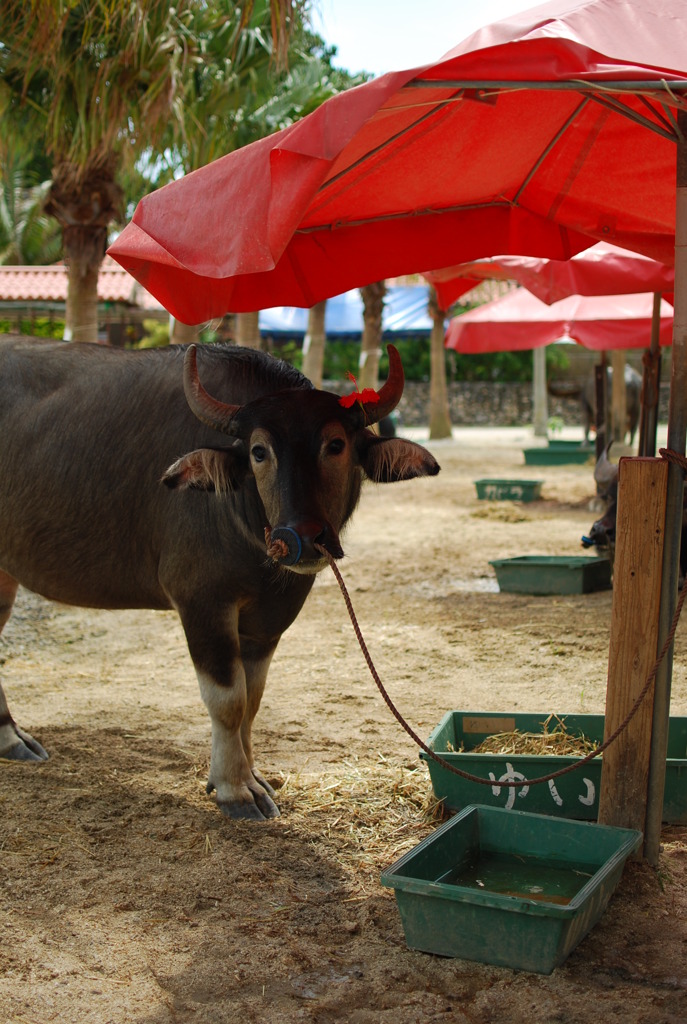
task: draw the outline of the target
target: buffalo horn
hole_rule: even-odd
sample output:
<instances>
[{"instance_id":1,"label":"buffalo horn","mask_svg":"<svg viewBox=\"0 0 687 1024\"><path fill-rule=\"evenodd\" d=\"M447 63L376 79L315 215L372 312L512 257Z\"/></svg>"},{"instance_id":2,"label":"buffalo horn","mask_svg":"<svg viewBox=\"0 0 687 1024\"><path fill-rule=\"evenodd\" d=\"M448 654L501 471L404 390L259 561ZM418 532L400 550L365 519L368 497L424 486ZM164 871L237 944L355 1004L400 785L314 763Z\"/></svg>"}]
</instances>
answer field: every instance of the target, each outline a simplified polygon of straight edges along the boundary
<instances>
[{"instance_id":1,"label":"buffalo horn","mask_svg":"<svg viewBox=\"0 0 687 1024\"><path fill-rule=\"evenodd\" d=\"M211 428L223 433L231 435L235 433L233 421L241 406L225 404L211 397L204 388L199 379L197 365L197 349L196 345L190 345L186 352L184 360L184 374L183 379L185 395L190 408L197 418Z\"/></svg>"},{"instance_id":2,"label":"buffalo horn","mask_svg":"<svg viewBox=\"0 0 687 1024\"><path fill-rule=\"evenodd\" d=\"M389 359L389 373L385 383L378 392L378 402L362 403L365 412L366 422L369 425L379 422L397 406L402 396L404 385L404 373L399 352L393 345L389 344L387 348Z\"/></svg>"},{"instance_id":3,"label":"buffalo horn","mask_svg":"<svg viewBox=\"0 0 687 1024\"><path fill-rule=\"evenodd\" d=\"M597 484L607 487L616 482L618 475L618 466L610 462L608 455L612 442L610 442L604 449L602 454L597 461L594 472L594 478Z\"/></svg>"}]
</instances>

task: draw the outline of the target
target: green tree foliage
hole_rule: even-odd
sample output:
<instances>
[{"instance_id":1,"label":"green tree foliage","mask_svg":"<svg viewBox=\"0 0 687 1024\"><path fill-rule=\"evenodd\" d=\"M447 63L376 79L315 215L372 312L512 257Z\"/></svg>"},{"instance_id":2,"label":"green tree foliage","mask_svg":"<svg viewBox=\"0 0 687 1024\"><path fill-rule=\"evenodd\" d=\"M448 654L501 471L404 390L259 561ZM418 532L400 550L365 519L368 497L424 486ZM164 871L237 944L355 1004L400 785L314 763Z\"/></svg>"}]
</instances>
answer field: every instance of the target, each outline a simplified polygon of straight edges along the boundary
<instances>
[{"instance_id":1,"label":"green tree foliage","mask_svg":"<svg viewBox=\"0 0 687 1024\"><path fill-rule=\"evenodd\" d=\"M482 355L459 355L448 349L445 354L448 381L528 382L532 380L533 366L532 351L497 353ZM343 380L349 372L357 377L360 351L360 340L328 340L325 352L323 377L328 380ZM429 343L426 336L409 337L391 339L401 355L406 379L414 381L430 381L430 358ZM274 354L300 368L301 345L293 341L273 343ZM547 351L547 369L564 370L569 363L564 346L548 346ZM384 352L380 361L379 377L384 380L388 372L388 358L386 354L386 345L389 339L385 337L382 345Z\"/></svg>"},{"instance_id":2,"label":"green tree foliage","mask_svg":"<svg viewBox=\"0 0 687 1024\"><path fill-rule=\"evenodd\" d=\"M173 106L173 114L162 147L164 158L152 162L154 173L166 175L190 172L223 155L283 128L309 113L337 91L361 81L331 67L332 50L307 25L307 9L304 4L296 5L289 23L290 34L286 51L279 59L275 53L273 3L268 0L254 0L240 22L235 17L235 0L213 0L196 8L191 29L197 52L180 82Z\"/></svg>"},{"instance_id":3,"label":"green tree foliage","mask_svg":"<svg viewBox=\"0 0 687 1024\"><path fill-rule=\"evenodd\" d=\"M35 316L33 317L22 317L18 319L0 319L0 334L17 333L31 336L60 339L64 330L64 319Z\"/></svg>"},{"instance_id":4,"label":"green tree foliage","mask_svg":"<svg viewBox=\"0 0 687 1024\"><path fill-rule=\"evenodd\" d=\"M97 275L106 246L109 225L121 210L122 192L116 176L122 167L133 161L138 150L162 135L169 121L170 107L178 82L193 51L187 28L193 2L187 0L171 5L161 0L139 0L125 4L109 0L4 0L0 8L0 111L17 133L20 127L30 131L36 143L40 140L52 160L52 181L45 207L59 222L62 229L64 253L70 269L67 319L76 340L95 340L97 329Z\"/></svg>"},{"instance_id":5,"label":"green tree foliage","mask_svg":"<svg viewBox=\"0 0 687 1024\"><path fill-rule=\"evenodd\" d=\"M71 270L67 314L75 339L95 339L97 277L111 223L122 217L123 197L120 175L145 151L160 145L171 127L187 144L194 131L192 104L187 111L183 101L192 75L204 76L207 40L223 63L211 66L229 78L229 93L234 86L233 66L255 37L242 34L261 0L199 2L195 0L129 0L4 0L0 7L0 116L41 142L52 161L52 182L45 207L62 226L64 253ZM283 56L293 13L291 0L271 0L268 6L270 42L263 50ZM227 89L214 93L226 104ZM195 124L209 136L209 126Z\"/></svg>"},{"instance_id":6,"label":"green tree foliage","mask_svg":"<svg viewBox=\"0 0 687 1024\"><path fill-rule=\"evenodd\" d=\"M46 209L60 222L70 277L67 317L76 339L95 339L97 275L112 224L122 224L138 198L169 175L191 170L308 112L345 82L345 76L329 67L332 53L309 29L307 1L295 0L130 0L4 0L0 6L0 118L44 151L53 168Z\"/></svg>"},{"instance_id":7,"label":"green tree foliage","mask_svg":"<svg viewBox=\"0 0 687 1024\"><path fill-rule=\"evenodd\" d=\"M40 168L33 159L31 152L21 139L11 137L6 129L0 128L0 265L41 265L55 262L61 257L62 245L60 230L56 222L45 214L43 207L50 185L50 180L39 180Z\"/></svg>"}]
</instances>

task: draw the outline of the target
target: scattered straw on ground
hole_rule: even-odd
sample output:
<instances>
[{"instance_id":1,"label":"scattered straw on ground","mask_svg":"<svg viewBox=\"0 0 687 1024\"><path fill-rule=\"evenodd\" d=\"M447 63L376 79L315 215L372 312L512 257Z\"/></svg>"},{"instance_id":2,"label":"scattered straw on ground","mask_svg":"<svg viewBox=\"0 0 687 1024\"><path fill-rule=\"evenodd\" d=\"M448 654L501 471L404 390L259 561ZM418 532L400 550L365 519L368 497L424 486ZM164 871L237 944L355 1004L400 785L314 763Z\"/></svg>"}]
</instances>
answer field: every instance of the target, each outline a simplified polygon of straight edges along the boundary
<instances>
[{"instance_id":1,"label":"scattered straw on ground","mask_svg":"<svg viewBox=\"0 0 687 1024\"><path fill-rule=\"evenodd\" d=\"M469 515L473 518L512 523L526 522L531 520L532 516L520 508L517 503L509 502L497 502L492 504L472 510Z\"/></svg>"},{"instance_id":2,"label":"scattered straw on ground","mask_svg":"<svg viewBox=\"0 0 687 1024\"><path fill-rule=\"evenodd\" d=\"M370 891L378 891L379 873L431 833L442 817L442 806L434 796L426 768L391 762L380 753L375 764L349 760L340 763L330 772L308 773L304 771L286 777L279 791L279 803L288 816L289 827L320 845L325 844L329 855L335 859L344 873L349 876L354 893L362 897Z\"/></svg>"}]
</instances>

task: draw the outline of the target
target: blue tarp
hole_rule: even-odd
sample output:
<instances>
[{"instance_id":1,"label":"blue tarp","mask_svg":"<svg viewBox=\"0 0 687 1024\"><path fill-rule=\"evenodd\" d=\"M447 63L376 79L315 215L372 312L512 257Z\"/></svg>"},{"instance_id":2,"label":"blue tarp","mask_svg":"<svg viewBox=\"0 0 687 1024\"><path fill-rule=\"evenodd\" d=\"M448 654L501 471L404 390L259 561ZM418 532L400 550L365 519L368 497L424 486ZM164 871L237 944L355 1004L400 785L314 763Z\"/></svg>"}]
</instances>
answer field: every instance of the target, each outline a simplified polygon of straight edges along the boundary
<instances>
[{"instance_id":1,"label":"blue tarp","mask_svg":"<svg viewBox=\"0 0 687 1024\"><path fill-rule=\"evenodd\" d=\"M384 335L390 336L430 334L432 322L427 312L429 285L424 284L411 286L390 286L385 296L382 322ZM359 289L354 289L328 299L325 311L325 331L328 338L360 337L363 329L363 304ZM302 339L307 329L308 309L287 306L262 310L259 315L259 326L261 334Z\"/></svg>"}]
</instances>

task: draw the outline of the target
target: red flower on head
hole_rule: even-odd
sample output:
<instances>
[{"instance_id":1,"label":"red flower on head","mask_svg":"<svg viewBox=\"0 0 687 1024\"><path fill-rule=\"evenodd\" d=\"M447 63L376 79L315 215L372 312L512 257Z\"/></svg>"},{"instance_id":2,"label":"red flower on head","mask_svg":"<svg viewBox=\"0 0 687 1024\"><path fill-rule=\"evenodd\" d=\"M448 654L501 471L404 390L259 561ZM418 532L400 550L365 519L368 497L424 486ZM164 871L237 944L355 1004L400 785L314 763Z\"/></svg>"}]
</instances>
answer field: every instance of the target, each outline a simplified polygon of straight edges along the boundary
<instances>
[{"instance_id":1,"label":"red flower on head","mask_svg":"<svg viewBox=\"0 0 687 1024\"><path fill-rule=\"evenodd\" d=\"M354 384L356 390L347 395L339 397L339 404L346 408L350 408L357 402L363 408L365 404L375 403L379 403L379 396L375 390L370 388L366 388L359 392L356 378L348 371L347 376Z\"/></svg>"}]
</instances>

